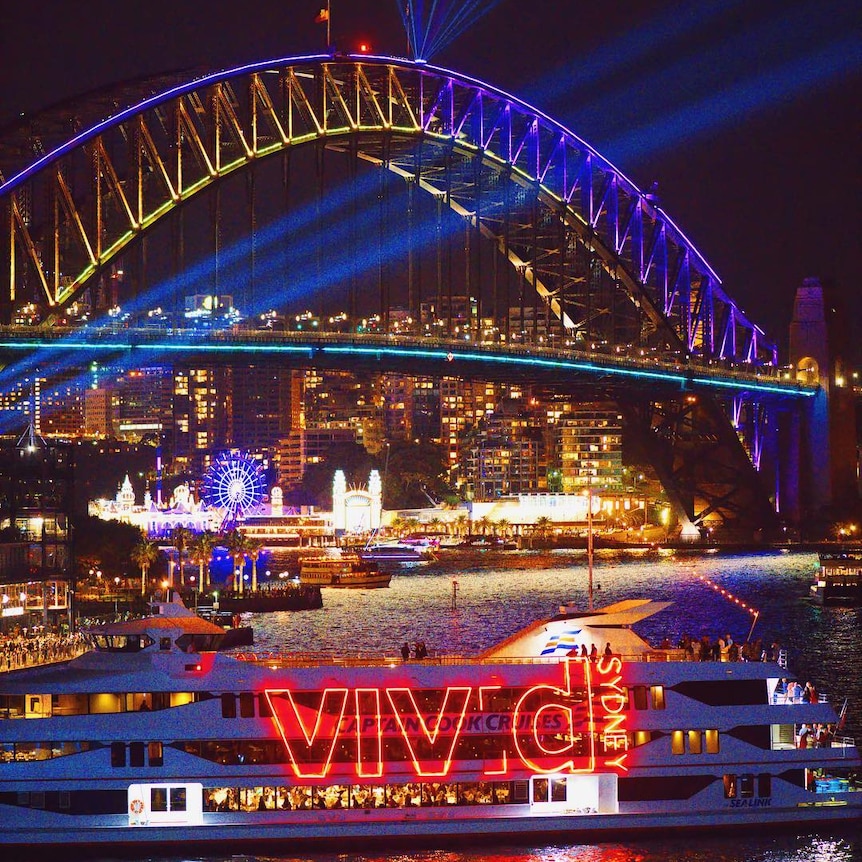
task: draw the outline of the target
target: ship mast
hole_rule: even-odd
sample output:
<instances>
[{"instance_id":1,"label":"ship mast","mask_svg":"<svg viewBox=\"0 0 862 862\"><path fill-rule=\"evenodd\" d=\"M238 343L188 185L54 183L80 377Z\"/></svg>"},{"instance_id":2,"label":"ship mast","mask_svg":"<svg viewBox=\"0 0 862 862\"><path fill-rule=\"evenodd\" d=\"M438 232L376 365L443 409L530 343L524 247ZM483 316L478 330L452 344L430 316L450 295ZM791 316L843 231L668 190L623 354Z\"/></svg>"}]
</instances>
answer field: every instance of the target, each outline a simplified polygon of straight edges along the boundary
<instances>
[{"instance_id":1,"label":"ship mast","mask_svg":"<svg viewBox=\"0 0 862 862\"><path fill-rule=\"evenodd\" d=\"M593 524L592 501L592 480L591 473L588 473L588 495L587 528L588 526L587 539L588 577L588 608L591 612L594 607L593 571L594 553Z\"/></svg>"}]
</instances>

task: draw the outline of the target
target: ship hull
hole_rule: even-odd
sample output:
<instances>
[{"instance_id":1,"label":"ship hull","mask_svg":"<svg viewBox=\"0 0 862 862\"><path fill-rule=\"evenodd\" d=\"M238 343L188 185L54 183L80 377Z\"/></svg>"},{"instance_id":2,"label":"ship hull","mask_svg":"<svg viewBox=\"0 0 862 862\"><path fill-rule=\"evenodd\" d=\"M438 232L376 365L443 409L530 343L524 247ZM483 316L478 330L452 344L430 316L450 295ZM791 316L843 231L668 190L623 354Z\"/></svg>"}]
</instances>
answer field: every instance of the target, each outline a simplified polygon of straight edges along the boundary
<instances>
[{"instance_id":1,"label":"ship hull","mask_svg":"<svg viewBox=\"0 0 862 862\"><path fill-rule=\"evenodd\" d=\"M477 817L461 811L456 818L446 809L431 809L414 812L397 811L385 817L376 812L358 811L312 822L275 822L264 814L243 823L217 822L212 814L204 824L192 827L129 827L125 817L115 817L117 822L94 825L67 822L28 823L29 817L4 827L4 857L11 862L16 852L29 859L37 852L48 853L72 846L78 851L104 852L107 844L114 850L150 852L157 845L161 854L171 848L185 852L218 848L220 852L262 849L355 850L358 844L364 849L372 846L441 848L493 838L494 843L516 843L537 841L598 842L656 834L733 832L748 830L824 827L837 830L857 827L862 809L845 805L811 810L799 807L655 814L573 815L520 815L513 813Z\"/></svg>"}]
</instances>

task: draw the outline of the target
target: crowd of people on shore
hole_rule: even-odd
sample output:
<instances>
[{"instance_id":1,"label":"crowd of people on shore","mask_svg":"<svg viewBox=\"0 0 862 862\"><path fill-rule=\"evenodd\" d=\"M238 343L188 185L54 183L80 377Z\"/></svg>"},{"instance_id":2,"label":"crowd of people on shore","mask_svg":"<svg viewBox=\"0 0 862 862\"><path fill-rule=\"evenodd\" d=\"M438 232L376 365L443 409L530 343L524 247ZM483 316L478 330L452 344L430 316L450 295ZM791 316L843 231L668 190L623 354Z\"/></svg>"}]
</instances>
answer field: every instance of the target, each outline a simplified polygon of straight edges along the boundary
<instances>
[{"instance_id":1,"label":"crowd of people on shore","mask_svg":"<svg viewBox=\"0 0 862 862\"><path fill-rule=\"evenodd\" d=\"M11 634L0 635L0 672L19 669L30 666L71 659L85 651L90 646L83 632L65 633L46 631L33 632L25 629Z\"/></svg>"}]
</instances>

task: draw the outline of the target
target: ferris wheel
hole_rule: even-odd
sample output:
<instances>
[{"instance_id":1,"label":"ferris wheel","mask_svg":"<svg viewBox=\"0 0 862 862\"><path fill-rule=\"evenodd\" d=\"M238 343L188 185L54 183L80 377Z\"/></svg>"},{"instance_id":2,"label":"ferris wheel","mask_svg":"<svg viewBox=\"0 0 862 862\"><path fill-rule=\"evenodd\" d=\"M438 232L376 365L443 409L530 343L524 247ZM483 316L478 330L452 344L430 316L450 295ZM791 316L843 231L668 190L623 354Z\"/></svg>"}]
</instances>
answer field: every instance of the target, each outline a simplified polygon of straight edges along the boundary
<instances>
[{"instance_id":1,"label":"ferris wheel","mask_svg":"<svg viewBox=\"0 0 862 862\"><path fill-rule=\"evenodd\" d=\"M220 455L207 471L204 478L203 499L207 505L224 511L224 523L232 523L259 507L263 500L265 485L264 473L258 462L244 454L225 452Z\"/></svg>"}]
</instances>

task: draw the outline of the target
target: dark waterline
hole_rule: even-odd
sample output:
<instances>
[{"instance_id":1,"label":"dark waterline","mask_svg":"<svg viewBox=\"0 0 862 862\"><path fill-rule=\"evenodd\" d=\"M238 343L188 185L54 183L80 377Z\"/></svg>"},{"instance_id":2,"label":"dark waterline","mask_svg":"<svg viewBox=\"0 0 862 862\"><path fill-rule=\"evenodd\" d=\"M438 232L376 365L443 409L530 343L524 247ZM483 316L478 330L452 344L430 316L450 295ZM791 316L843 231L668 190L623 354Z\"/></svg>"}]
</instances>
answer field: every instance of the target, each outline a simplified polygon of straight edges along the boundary
<instances>
[{"instance_id":1,"label":"dark waterline","mask_svg":"<svg viewBox=\"0 0 862 862\"><path fill-rule=\"evenodd\" d=\"M293 650L397 656L400 643L424 640L432 652L472 656L539 618L553 616L562 602L573 601L587 608L587 566L584 552L451 552L443 552L438 561L415 567L394 566L390 588L372 590L325 590L322 610L245 616L255 628L255 650L260 652ZM684 634L715 637L729 632L740 644L748 636L754 617L701 581L703 576L760 612L751 638L777 641L788 650L790 666L802 683L810 679L837 705L849 697L850 711L845 732L858 738L862 708L862 609L821 608L808 599L809 584L818 562L815 554L769 553L745 555L662 556L601 551L595 556L595 607L627 598L647 597L675 603L637 628L656 645L667 635L674 643ZM861 862L862 840L852 828L798 833L788 830L754 831L596 844L469 845L459 849L366 851L359 844L353 853L220 856L149 857L160 862L179 858L201 862L287 862L344 862L684 862ZM453 581L457 581L456 605L453 609ZM277 554L271 565L278 571Z\"/></svg>"}]
</instances>

